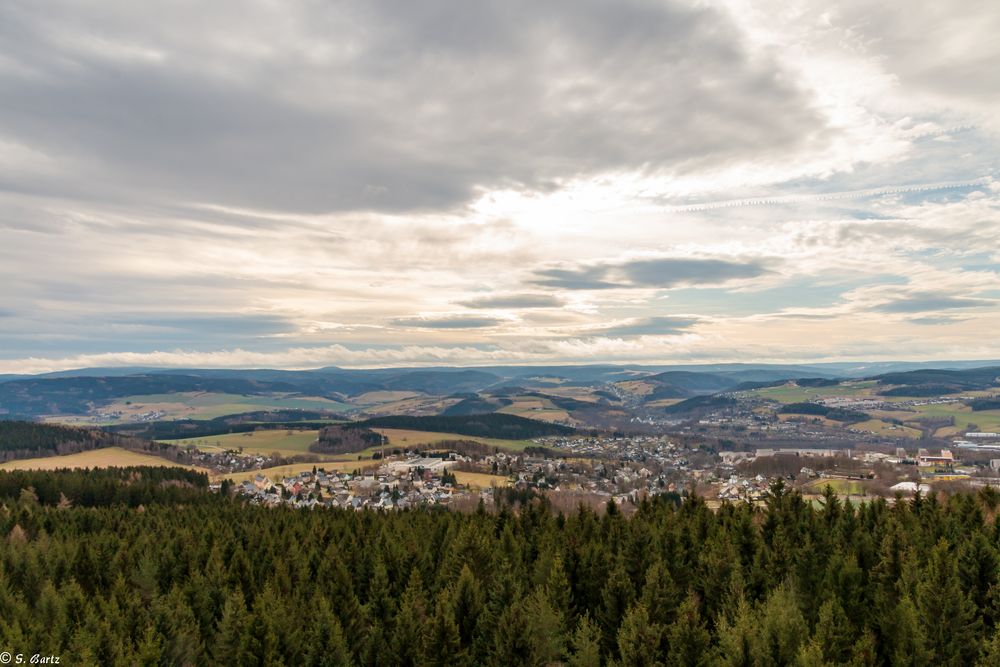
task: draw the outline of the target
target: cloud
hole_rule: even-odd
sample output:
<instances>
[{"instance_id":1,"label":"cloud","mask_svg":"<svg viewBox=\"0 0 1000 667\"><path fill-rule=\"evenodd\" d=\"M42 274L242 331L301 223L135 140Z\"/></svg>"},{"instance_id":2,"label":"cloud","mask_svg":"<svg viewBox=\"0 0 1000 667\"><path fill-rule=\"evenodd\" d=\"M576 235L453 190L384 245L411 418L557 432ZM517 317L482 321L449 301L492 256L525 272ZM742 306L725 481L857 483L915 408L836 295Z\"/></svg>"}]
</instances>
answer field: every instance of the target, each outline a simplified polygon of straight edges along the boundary
<instances>
[{"instance_id":1,"label":"cloud","mask_svg":"<svg viewBox=\"0 0 1000 667\"><path fill-rule=\"evenodd\" d=\"M958 309L975 308L995 305L995 301L984 299L961 297L955 297L947 294L923 293L919 293L906 296L875 307L875 311L887 313L916 313Z\"/></svg>"},{"instance_id":2,"label":"cloud","mask_svg":"<svg viewBox=\"0 0 1000 667\"><path fill-rule=\"evenodd\" d=\"M618 324L606 327L596 327L589 329L586 333L608 337L649 336L662 336L679 334L696 325L700 321L698 318L684 317L657 316L653 317L638 318L623 324Z\"/></svg>"},{"instance_id":3,"label":"cloud","mask_svg":"<svg viewBox=\"0 0 1000 667\"><path fill-rule=\"evenodd\" d=\"M597 264L569 269L545 269L537 271L532 282L539 285L570 290L591 290L621 288L669 288L723 284L731 281L756 278L769 272L761 260L740 261L706 258L689 258L663 257L648 259L639 259L622 262Z\"/></svg>"},{"instance_id":4,"label":"cloud","mask_svg":"<svg viewBox=\"0 0 1000 667\"><path fill-rule=\"evenodd\" d=\"M393 325L405 327L425 329L471 329L491 327L504 323L504 319L470 316L456 316L440 318L421 318L417 317L407 318L398 318L392 321Z\"/></svg>"},{"instance_id":5,"label":"cloud","mask_svg":"<svg viewBox=\"0 0 1000 667\"><path fill-rule=\"evenodd\" d=\"M545 269L535 272L535 279L531 281L537 285L569 290L599 290L626 287L622 284L608 281L603 279L610 272L610 266L596 266L571 269Z\"/></svg>"},{"instance_id":6,"label":"cloud","mask_svg":"<svg viewBox=\"0 0 1000 667\"><path fill-rule=\"evenodd\" d=\"M516 309L549 308L560 307L564 305L564 301L554 296L541 294L514 294L501 296L487 296L460 302L459 305L475 309Z\"/></svg>"},{"instance_id":7,"label":"cloud","mask_svg":"<svg viewBox=\"0 0 1000 667\"><path fill-rule=\"evenodd\" d=\"M0 173L0 185L17 191L134 202L211 202L299 212L447 210L475 199L482 190L508 187L545 193L572 179L616 172L685 173L751 161L793 149L822 153L831 128L772 57L746 52L738 27L723 11L678 1L623 0L611 6L599 0L465 2L446 0L403 6L389 0L316 3L218 2L209 10L156 0L138 5L118 1L97 7L65 2L0 7L0 39L5 46L0 68L0 136L34 157L32 173L11 169Z\"/></svg>"},{"instance_id":8,"label":"cloud","mask_svg":"<svg viewBox=\"0 0 1000 667\"><path fill-rule=\"evenodd\" d=\"M743 262L714 259L660 258L662 259L635 260L619 267L632 283L639 286L658 287L670 287L724 283L728 281L760 277L767 271L759 260Z\"/></svg>"},{"instance_id":9,"label":"cloud","mask_svg":"<svg viewBox=\"0 0 1000 667\"><path fill-rule=\"evenodd\" d=\"M959 323L965 321L965 319L961 318L945 316L928 316L924 317L919 317L909 318L907 321L914 324L932 326L945 325Z\"/></svg>"}]
</instances>

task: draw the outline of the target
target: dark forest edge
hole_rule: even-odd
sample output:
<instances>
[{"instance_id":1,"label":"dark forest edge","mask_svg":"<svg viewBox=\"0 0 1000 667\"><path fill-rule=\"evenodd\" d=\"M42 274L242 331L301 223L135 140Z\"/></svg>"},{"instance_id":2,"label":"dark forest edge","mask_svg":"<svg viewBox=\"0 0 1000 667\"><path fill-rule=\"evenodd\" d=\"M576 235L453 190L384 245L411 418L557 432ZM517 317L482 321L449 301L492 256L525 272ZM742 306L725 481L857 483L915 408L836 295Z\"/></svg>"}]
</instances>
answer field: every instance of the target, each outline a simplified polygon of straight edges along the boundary
<instances>
[{"instance_id":1,"label":"dark forest edge","mask_svg":"<svg viewBox=\"0 0 1000 667\"><path fill-rule=\"evenodd\" d=\"M484 414L452 416L410 416L398 415L373 418L345 425L346 427L400 429L447 433L477 437L518 440L550 436L569 435L577 433L575 428L503 413Z\"/></svg>"},{"instance_id":2,"label":"dark forest edge","mask_svg":"<svg viewBox=\"0 0 1000 667\"><path fill-rule=\"evenodd\" d=\"M162 484L185 471L142 470L139 477L164 488L187 488L204 502L174 501L165 496L129 510L126 502L87 508L69 498L52 506L37 490L48 474L64 485L134 486L129 471L40 473L2 479L36 484L34 492L5 492L0 520L1 639L10 650L61 655L67 664L356 664L480 665L565 664L765 665L998 664L1000 611L998 497L994 491L851 506L828 493L818 508L776 483L762 506L725 503L715 512L697 497L641 502L628 517L612 504L602 516L584 508L568 515L553 513L543 499L526 497L515 510L465 513L421 510L389 513L330 510L302 511L254 507L199 490L200 478L184 479L190 487Z\"/></svg>"}]
</instances>

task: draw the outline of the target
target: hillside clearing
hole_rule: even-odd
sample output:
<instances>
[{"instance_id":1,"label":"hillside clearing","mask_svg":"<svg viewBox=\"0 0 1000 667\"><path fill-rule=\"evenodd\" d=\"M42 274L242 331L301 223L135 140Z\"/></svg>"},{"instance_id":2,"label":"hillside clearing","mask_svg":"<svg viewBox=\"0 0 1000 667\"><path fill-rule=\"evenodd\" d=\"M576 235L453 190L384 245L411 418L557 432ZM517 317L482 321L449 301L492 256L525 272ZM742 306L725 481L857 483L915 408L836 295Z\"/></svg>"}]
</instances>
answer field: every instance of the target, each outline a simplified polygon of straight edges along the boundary
<instances>
[{"instance_id":1,"label":"hillside clearing","mask_svg":"<svg viewBox=\"0 0 1000 667\"><path fill-rule=\"evenodd\" d=\"M146 454L135 452L118 447L108 447L67 455L9 461L0 466L0 470L52 470L66 468L95 468L141 466L180 467L186 469L207 472L205 468L177 464L162 458Z\"/></svg>"},{"instance_id":2,"label":"hillside clearing","mask_svg":"<svg viewBox=\"0 0 1000 667\"><path fill-rule=\"evenodd\" d=\"M511 480L507 477L483 473L460 471L453 471L458 483L464 485L474 488L489 488L493 486L502 487L511 486Z\"/></svg>"},{"instance_id":3,"label":"hillside clearing","mask_svg":"<svg viewBox=\"0 0 1000 667\"><path fill-rule=\"evenodd\" d=\"M275 452L287 456L309 453L309 446L317 440L318 430L267 429L248 432L162 441L179 446L192 445L203 451L208 451L229 449L236 450L242 449L247 454L269 455Z\"/></svg>"},{"instance_id":4,"label":"hillside clearing","mask_svg":"<svg viewBox=\"0 0 1000 667\"><path fill-rule=\"evenodd\" d=\"M472 441L512 451L521 451L534 444L529 440L510 440L469 436L451 433L408 430L404 429L374 428L373 430L386 436L389 440L388 449L410 446L438 443L444 441L453 441L457 440ZM381 448L372 448L376 450Z\"/></svg>"}]
</instances>

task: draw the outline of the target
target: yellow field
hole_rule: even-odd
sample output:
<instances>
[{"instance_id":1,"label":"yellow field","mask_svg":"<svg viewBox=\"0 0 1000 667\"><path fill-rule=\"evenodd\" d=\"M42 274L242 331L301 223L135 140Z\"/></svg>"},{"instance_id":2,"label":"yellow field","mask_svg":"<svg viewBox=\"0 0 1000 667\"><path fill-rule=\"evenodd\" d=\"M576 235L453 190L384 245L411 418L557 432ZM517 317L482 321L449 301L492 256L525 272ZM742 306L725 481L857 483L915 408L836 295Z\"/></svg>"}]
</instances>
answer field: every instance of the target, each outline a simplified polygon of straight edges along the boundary
<instances>
[{"instance_id":1,"label":"yellow field","mask_svg":"<svg viewBox=\"0 0 1000 667\"><path fill-rule=\"evenodd\" d=\"M274 483L284 477L296 475L302 472L311 471L314 466L318 469L322 468L328 471L350 472L356 469L364 470L378 467L379 462L368 460L361 461L355 460L341 460L316 463L300 463L263 469L221 474L212 476L212 481L220 481L227 478L237 483L251 479L258 474L262 474L268 477Z\"/></svg>"},{"instance_id":2,"label":"yellow field","mask_svg":"<svg viewBox=\"0 0 1000 667\"><path fill-rule=\"evenodd\" d=\"M449 433L431 432L397 429L375 428L374 430L389 438L389 448L401 447L436 443L449 440L463 440L479 442L491 446L514 451L522 451L525 447L533 445L530 440L510 440L475 437ZM360 454L364 454L370 450L366 450Z\"/></svg>"},{"instance_id":3,"label":"yellow field","mask_svg":"<svg viewBox=\"0 0 1000 667\"><path fill-rule=\"evenodd\" d=\"M571 419L567 411L554 407L548 408L540 406L536 407L525 407L516 403L498 410L497 412L543 421L562 423L576 421Z\"/></svg>"},{"instance_id":4,"label":"yellow field","mask_svg":"<svg viewBox=\"0 0 1000 667\"><path fill-rule=\"evenodd\" d=\"M628 393L640 396L644 396L652 393L657 386L651 383L640 380L626 380L613 383L621 390Z\"/></svg>"},{"instance_id":5,"label":"yellow field","mask_svg":"<svg viewBox=\"0 0 1000 667\"><path fill-rule=\"evenodd\" d=\"M828 485L832 487L835 493L842 496L849 495L859 495L863 493L865 488L863 483L859 481L834 478L824 479L822 478L811 481L804 485L803 490L807 492L822 494Z\"/></svg>"},{"instance_id":6,"label":"yellow field","mask_svg":"<svg viewBox=\"0 0 1000 667\"><path fill-rule=\"evenodd\" d=\"M309 446L317 440L319 430L301 430L270 429L257 431L163 441L180 446L192 445L204 451L231 449L237 450L241 448L248 454L269 455L276 452L286 456L292 456L309 452Z\"/></svg>"},{"instance_id":7,"label":"yellow field","mask_svg":"<svg viewBox=\"0 0 1000 667\"><path fill-rule=\"evenodd\" d=\"M1 470L52 470L64 468L97 468L112 467L145 466L181 467L188 469L207 472L206 469L190 466L185 466L173 463L163 458L131 451L118 447L109 447L68 455L10 461L0 465Z\"/></svg>"},{"instance_id":8,"label":"yellow field","mask_svg":"<svg viewBox=\"0 0 1000 667\"><path fill-rule=\"evenodd\" d=\"M453 471L458 483L475 488L489 488L493 486L502 487L511 485L510 479L503 476L472 472L458 471Z\"/></svg>"}]
</instances>

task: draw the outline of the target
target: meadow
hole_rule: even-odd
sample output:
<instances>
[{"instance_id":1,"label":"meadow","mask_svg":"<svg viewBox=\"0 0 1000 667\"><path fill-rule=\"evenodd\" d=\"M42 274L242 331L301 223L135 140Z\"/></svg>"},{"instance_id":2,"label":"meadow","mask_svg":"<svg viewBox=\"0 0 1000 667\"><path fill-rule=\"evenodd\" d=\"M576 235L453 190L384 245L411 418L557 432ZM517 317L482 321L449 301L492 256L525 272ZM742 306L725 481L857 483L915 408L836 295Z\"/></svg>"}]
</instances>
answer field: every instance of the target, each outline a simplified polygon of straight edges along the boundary
<instances>
[{"instance_id":1,"label":"meadow","mask_svg":"<svg viewBox=\"0 0 1000 667\"><path fill-rule=\"evenodd\" d=\"M124 417L118 421L124 423L143 413L152 412L163 412L161 419L210 419L228 415L265 409L284 409L325 410L343 412L352 407L323 397L304 397L290 394L248 395L199 392L141 395L125 397L99 409L101 413L121 412Z\"/></svg>"},{"instance_id":2,"label":"meadow","mask_svg":"<svg viewBox=\"0 0 1000 667\"><path fill-rule=\"evenodd\" d=\"M873 396L877 384L873 381L861 381L826 387L801 387L789 385L752 390L751 393L761 398L774 400L783 403L792 403L814 401L819 398L844 397L864 398Z\"/></svg>"},{"instance_id":3,"label":"meadow","mask_svg":"<svg viewBox=\"0 0 1000 667\"><path fill-rule=\"evenodd\" d=\"M68 455L8 461L0 466L0 470L52 470L68 468L96 468L138 466L182 467L191 470L205 471L205 469L192 466L183 466L159 457L131 451L118 447L108 447Z\"/></svg>"},{"instance_id":4,"label":"meadow","mask_svg":"<svg viewBox=\"0 0 1000 667\"><path fill-rule=\"evenodd\" d=\"M237 450L241 448L245 454L269 455L276 452L284 456L292 456L309 453L309 446L317 440L319 430L300 430L268 429L242 433L238 433L162 441L179 446L192 445L204 451L223 450L228 449Z\"/></svg>"},{"instance_id":5,"label":"meadow","mask_svg":"<svg viewBox=\"0 0 1000 667\"><path fill-rule=\"evenodd\" d=\"M464 485L474 488L489 488L493 486L500 487L511 486L511 480L507 477L484 473L460 471L453 471L458 483Z\"/></svg>"}]
</instances>

